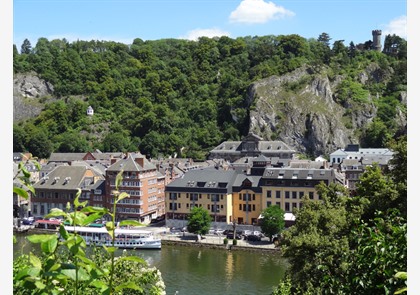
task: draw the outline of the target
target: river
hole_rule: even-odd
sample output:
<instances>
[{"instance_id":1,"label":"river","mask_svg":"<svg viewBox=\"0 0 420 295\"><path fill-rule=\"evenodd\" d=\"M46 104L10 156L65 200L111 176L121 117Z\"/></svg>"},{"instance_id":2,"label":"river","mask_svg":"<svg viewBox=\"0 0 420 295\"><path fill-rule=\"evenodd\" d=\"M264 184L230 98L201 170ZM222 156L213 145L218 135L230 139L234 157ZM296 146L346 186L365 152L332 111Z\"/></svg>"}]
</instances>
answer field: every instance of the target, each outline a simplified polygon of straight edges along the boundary
<instances>
[{"instance_id":1,"label":"river","mask_svg":"<svg viewBox=\"0 0 420 295\"><path fill-rule=\"evenodd\" d=\"M214 249L190 246L170 245L163 245L161 250L128 250L130 255L138 255L147 261L149 265L157 267L161 272L166 288L166 294L171 295L178 291L177 295L238 294L247 294L251 295L270 294L273 287L277 285L283 277L287 265L286 261L277 254L254 251L243 251L239 250L231 251L223 249ZM17 242L14 246L14 257L30 251L35 247L39 247L39 244L33 246L25 239L25 235L17 235Z\"/></svg>"}]
</instances>

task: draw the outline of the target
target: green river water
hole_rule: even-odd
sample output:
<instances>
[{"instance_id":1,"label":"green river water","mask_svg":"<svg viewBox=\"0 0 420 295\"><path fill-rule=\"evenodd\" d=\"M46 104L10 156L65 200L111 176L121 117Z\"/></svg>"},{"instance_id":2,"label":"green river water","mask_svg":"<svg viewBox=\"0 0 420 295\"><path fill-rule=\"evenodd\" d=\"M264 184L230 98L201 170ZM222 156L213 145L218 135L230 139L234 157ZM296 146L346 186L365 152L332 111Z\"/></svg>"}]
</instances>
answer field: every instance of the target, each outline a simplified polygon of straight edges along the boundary
<instances>
[{"instance_id":1,"label":"green river water","mask_svg":"<svg viewBox=\"0 0 420 295\"><path fill-rule=\"evenodd\" d=\"M223 249L213 249L191 246L163 245L161 250L128 250L130 255L138 255L147 261L149 265L157 267L161 272L166 288L166 294L173 295L178 291L177 295L238 294L247 294L251 295L270 294L273 287L277 285L283 277L287 265L286 261L277 254L254 251L230 251ZM40 245L33 246L25 239L25 235L17 235L17 242L14 246L14 256L34 250Z\"/></svg>"}]
</instances>

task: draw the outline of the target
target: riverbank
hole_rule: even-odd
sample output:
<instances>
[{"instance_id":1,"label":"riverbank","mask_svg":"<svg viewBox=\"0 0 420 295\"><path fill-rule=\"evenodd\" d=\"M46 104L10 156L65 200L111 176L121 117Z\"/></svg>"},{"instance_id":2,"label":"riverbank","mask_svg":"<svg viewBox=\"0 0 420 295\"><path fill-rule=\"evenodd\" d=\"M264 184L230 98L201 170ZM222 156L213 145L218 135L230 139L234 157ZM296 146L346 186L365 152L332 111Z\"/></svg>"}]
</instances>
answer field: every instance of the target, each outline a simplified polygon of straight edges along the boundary
<instances>
[{"instance_id":1,"label":"riverbank","mask_svg":"<svg viewBox=\"0 0 420 295\"><path fill-rule=\"evenodd\" d=\"M237 244L233 246L233 240L228 239L228 244L224 244L225 236L221 235L207 235L202 239L197 241L195 235L191 234L180 235L168 234L161 234L160 236L162 240L162 245L178 245L198 247L217 248L217 249L236 250L256 251L273 252L280 252L280 248L275 246L274 243L270 243L267 238L267 240L257 241L237 240Z\"/></svg>"},{"instance_id":2,"label":"riverbank","mask_svg":"<svg viewBox=\"0 0 420 295\"><path fill-rule=\"evenodd\" d=\"M201 247L219 249L225 249L231 251L241 250L246 251L259 251L276 253L280 253L280 248L275 246L274 243L270 243L267 237L260 241L237 240L237 244L233 246L233 240L228 239L228 244L224 244L225 235L206 235L201 239L197 241L196 235L189 233L185 233L176 234L170 233L170 231L163 227L143 227L143 229L152 231L157 237L161 238L162 245L177 245L195 247ZM46 234L57 233L58 231L53 229L29 228L24 234Z\"/></svg>"}]
</instances>

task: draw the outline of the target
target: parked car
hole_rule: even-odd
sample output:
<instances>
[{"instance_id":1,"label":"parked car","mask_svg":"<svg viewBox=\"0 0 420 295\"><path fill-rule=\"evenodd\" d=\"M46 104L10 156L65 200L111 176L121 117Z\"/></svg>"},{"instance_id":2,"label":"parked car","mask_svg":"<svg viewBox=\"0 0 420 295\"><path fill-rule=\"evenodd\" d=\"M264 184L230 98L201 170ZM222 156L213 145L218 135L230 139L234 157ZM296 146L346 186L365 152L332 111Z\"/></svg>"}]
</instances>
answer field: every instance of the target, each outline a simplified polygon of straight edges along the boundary
<instances>
[{"instance_id":1,"label":"parked car","mask_svg":"<svg viewBox=\"0 0 420 295\"><path fill-rule=\"evenodd\" d=\"M32 219L23 219L22 224L25 225L33 225L35 221Z\"/></svg>"},{"instance_id":2,"label":"parked car","mask_svg":"<svg viewBox=\"0 0 420 295\"><path fill-rule=\"evenodd\" d=\"M234 232L233 230L229 230L226 235L227 238L230 239L234 239ZM236 235L235 239L241 239L242 237L242 231L236 231Z\"/></svg>"},{"instance_id":3,"label":"parked car","mask_svg":"<svg viewBox=\"0 0 420 295\"><path fill-rule=\"evenodd\" d=\"M247 235L245 238L246 240L251 241L261 241L261 237L259 235L249 234L251 235Z\"/></svg>"}]
</instances>

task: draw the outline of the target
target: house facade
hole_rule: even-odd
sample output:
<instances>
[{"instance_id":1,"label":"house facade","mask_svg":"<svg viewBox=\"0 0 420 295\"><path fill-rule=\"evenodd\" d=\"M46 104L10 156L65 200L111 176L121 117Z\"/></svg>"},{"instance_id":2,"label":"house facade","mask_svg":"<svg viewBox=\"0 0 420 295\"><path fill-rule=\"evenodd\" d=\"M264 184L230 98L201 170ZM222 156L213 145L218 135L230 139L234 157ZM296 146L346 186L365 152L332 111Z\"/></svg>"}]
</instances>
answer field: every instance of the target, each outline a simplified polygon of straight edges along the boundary
<instances>
[{"instance_id":1,"label":"house facade","mask_svg":"<svg viewBox=\"0 0 420 295\"><path fill-rule=\"evenodd\" d=\"M52 208L58 208L66 211L66 204L70 202L71 210L74 210L73 201L75 198L79 188L82 190L79 200L83 201L87 200L90 206L94 204L100 207L105 207L105 202L97 200L98 188L104 181L104 177L88 167L84 166L75 166L59 165L47 175L43 177L36 183L33 186L35 190L35 194L32 198L31 209L33 216L43 216L49 213Z\"/></svg>"},{"instance_id":2,"label":"house facade","mask_svg":"<svg viewBox=\"0 0 420 295\"><path fill-rule=\"evenodd\" d=\"M235 178L236 172L232 170L227 171L214 168L207 168L205 169L190 171L184 174L183 177L176 179L166 186L165 191L166 215L166 222L167 226L182 227L186 225L188 216L193 207L201 207L207 210L212 218L213 224L224 224L232 220L232 184Z\"/></svg>"},{"instance_id":3,"label":"house facade","mask_svg":"<svg viewBox=\"0 0 420 295\"><path fill-rule=\"evenodd\" d=\"M223 159L232 162L245 157L257 157L261 155L271 158L275 157L280 159L279 162L281 162L283 166L287 166L289 161L293 159L295 152L282 141L265 141L260 137L252 133L250 133L241 140L243 141L225 141L210 151L209 159Z\"/></svg>"},{"instance_id":4,"label":"house facade","mask_svg":"<svg viewBox=\"0 0 420 295\"><path fill-rule=\"evenodd\" d=\"M116 212L116 216L117 220L132 219L145 223L149 222L153 219L165 214L165 201L164 192L166 181L165 175L163 175L157 170L156 166L150 163L143 155L137 154L128 154L122 159L112 159L111 166L107 168L106 172L105 199L108 208L113 208L114 202L114 197L113 193L116 189L116 177L121 170L123 171L123 179L121 184L118 188L118 192L125 192L131 196L117 203Z\"/></svg>"},{"instance_id":5,"label":"house facade","mask_svg":"<svg viewBox=\"0 0 420 295\"><path fill-rule=\"evenodd\" d=\"M231 170L205 169L188 172L181 178L174 181L166 186L165 192L166 206L166 216L167 226L181 227L186 225L188 216L192 207L197 206L202 207L207 210L212 218L213 227L225 228L234 222L239 225L258 225L258 221L263 210L272 205L278 206L290 215L294 208L301 208L304 195L313 200L320 200L315 187L323 181L326 185L333 183L343 183L343 179L334 169L324 168L308 168L272 167L270 159L262 155L253 160L251 169L241 170Z\"/></svg>"}]
</instances>

